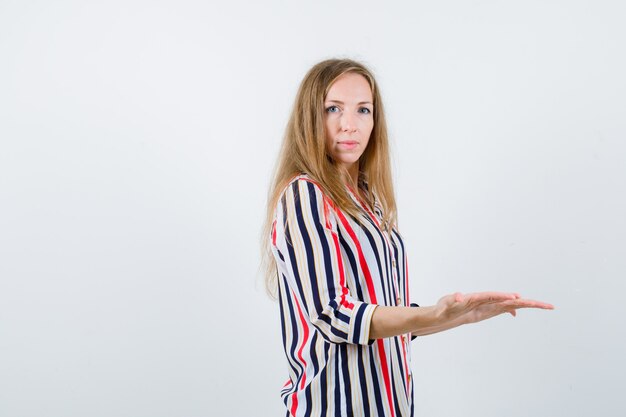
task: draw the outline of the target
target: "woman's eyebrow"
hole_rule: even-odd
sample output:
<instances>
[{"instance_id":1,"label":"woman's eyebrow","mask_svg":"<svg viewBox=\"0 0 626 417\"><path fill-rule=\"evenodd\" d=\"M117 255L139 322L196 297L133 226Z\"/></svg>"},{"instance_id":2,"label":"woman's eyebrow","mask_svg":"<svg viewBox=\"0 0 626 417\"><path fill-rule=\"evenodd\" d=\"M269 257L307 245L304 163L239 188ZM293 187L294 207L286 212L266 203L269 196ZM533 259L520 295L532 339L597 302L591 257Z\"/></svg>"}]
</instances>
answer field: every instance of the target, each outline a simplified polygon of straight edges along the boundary
<instances>
[{"instance_id":1,"label":"woman's eyebrow","mask_svg":"<svg viewBox=\"0 0 626 417\"><path fill-rule=\"evenodd\" d=\"M326 102L341 104L346 104L342 101L338 100L326 100ZM356 104L359 104L357 105L368 104L373 105L373 103L369 101L362 101Z\"/></svg>"}]
</instances>

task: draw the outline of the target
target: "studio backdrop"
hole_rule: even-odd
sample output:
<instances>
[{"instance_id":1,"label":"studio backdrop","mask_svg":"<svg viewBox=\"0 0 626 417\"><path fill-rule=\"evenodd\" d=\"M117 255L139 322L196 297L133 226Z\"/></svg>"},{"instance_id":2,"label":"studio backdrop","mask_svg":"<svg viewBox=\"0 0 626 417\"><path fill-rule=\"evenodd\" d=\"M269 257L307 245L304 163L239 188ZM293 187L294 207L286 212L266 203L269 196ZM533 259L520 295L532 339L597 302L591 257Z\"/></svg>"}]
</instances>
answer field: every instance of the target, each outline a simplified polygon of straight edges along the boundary
<instances>
[{"instance_id":1,"label":"studio backdrop","mask_svg":"<svg viewBox=\"0 0 626 417\"><path fill-rule=\"evenodd\" d=\"M490 290L513 291L555 304L554 312L526 311L415 340L412 349L416 416L553 417L626 416L622 392L625 382L626 211L626 6L621 1L442 1L438 2L316 1L4 1L0 1L0 416L13 417L161 417L285 415L279 392L288 375L281 339L278 304L266 297L259 269L261 229L270 177L297 88L308 67L325 58L346 56L366 63L379 80L390 131L400 230L407 245L411 300L429 306L446 293Z\"/></svg>"}]
</instances>

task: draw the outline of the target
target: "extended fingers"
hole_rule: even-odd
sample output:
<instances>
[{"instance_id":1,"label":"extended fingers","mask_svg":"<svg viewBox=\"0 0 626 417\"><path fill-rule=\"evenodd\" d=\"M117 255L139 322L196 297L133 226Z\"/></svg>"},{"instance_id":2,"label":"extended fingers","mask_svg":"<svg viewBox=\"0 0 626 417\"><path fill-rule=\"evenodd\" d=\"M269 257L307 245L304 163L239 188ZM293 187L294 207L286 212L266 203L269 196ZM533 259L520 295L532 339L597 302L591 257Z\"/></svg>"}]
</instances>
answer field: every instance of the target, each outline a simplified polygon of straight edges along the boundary
<instances>
[{"instance_id":1,"label":"extended fingers","mask_svg":"<svg viewBox=\"0 0 626 417\"><path fill-rule=\"evenodd\" d=\"M551 304L540 301L535 300L525 299L520 298L510 301L506 302L506 304L511 306L515 308L536 308L540 309L553 310L554 306Z\"/></svg>"},{"instance_id":2,"label":"extended fingers","mask_svg":"<svg viewBox=\"0 0 626 417\"><path fill-rule=\"evenodd\" d=\"M478 304L487 303L494 303L512 300L519 298L519 294L515 293L495 292L492 291L488 292L481 292L469 294L467 296L469 301L474 302Z\"/></svg>"},{"instance_id":3,"label":"extended fingers","mask_svg":"<svg viewBox=\"0 0 626 417\"><path fill-rule=\"evenodd\" d=\"M536 308L553 310L554 306L551 304L537 300L523 299L519 293L491 292L480 292L466 295L465 298L468 303L477 304L506 303L504 304L512 306L516 308Z\"/></svg>"}]
</instances>

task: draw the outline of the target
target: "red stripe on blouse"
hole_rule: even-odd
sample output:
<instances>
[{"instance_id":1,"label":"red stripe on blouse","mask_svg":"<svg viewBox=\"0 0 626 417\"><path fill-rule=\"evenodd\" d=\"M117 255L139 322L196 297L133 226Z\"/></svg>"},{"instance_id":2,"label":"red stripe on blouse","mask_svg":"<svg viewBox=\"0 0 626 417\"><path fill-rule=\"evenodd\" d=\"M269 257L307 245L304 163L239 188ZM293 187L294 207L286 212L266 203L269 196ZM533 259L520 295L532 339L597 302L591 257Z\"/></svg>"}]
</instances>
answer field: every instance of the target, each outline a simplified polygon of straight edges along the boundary
<instances>
[{"instance_id":1,"label":"red stripe on blouse","mask_svg":"<svg viewBox=\"0 0 626 417\"><path fill-rule=\"evenodd\" d=\"M376 294L374 289L371 275L360 244L352 228L343 213L338 209L336 213L355 244L357 250L359 261L364 273L370 299L373 304L377 304ZM377 339L378 351L383 371L383 376L389 407L393 416L395 417L395 411L392 400L390 375L385 352L384 343L382 339Z\"/></svg>"},{"instance_id":2,"label":"red stripe on blouse","mask_svg":"<svg viewBox=\"0 0 626 417\"><path fill-rule=\"evenodd\" d=\"M275 219L272 225L272 240L274 247L276 244L276 221Z\"/></svg>"},{"instance_id":3,"label":"red stripe on blouse","mask_svg":"<svg viewBox=\"0 0 626 417\"><path fill-rule=\"evenodd\" d=\"M307 364L302 355L302 352L308 340L309 333L309 329L303 314L299 303L294 293L292 292L294 299L298 312L299 318L303 328L303 339L301 343L297 353L300 360L303 365L303 372L301 380L300 389L303 389L305 384L306 378L306 370ZM296 394L292 396L293 400L292 404L291 413L294 415L296 415L298 405L297 394L293 393Z\"/></svg>"}]
</instances>

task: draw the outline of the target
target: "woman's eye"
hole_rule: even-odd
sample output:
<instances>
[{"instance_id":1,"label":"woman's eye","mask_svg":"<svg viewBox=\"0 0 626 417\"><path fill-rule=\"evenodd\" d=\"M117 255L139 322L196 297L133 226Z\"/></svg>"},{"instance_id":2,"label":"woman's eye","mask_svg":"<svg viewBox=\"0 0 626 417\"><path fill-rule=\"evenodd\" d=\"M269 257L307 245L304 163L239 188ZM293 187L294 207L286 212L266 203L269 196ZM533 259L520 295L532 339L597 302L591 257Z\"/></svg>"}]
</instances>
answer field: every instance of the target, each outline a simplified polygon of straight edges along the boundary
<instances>
[{"instance_id":1,"label":"woman's eye","mask_svg":"<svg viewBox=\"0 0 626 417\"><path fill-rule=\"evenodd\" d=\"M338 107L333 105L334 106L330 106L326 108L326 111L329 113L333 113L339 111L339 109Z\"/></svg>"},{"instance_id":2,"label":"woman's eye","mask_svg":"<svg viewBox=\"0 0 626 417\"><path fill-rule=\"evenodd\" d=\"M360 108L359 111L360 112L364 114L369 114L371 113L370 109L363 107L364 108Z\"/></svg>"}]
</instances>

